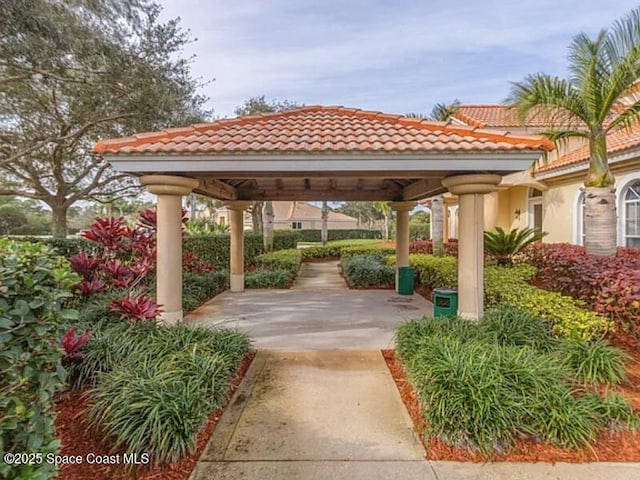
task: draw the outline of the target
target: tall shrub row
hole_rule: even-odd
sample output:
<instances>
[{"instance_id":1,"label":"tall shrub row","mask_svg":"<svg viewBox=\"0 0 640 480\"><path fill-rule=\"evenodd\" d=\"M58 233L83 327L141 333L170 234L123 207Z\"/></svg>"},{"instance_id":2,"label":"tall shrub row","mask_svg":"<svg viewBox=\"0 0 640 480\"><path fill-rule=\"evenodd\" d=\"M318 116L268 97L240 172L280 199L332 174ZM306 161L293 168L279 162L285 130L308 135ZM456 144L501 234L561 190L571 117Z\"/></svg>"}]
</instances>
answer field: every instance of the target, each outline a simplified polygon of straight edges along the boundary
<instances>
[{"instance_id":1,"label":"tall shrub row","mask_svg":"<svg viewBox=\"0 0 640 480\"><path fill-rule=\"evenodd\" d=\"M508 305L523 309L543 318L551 324L558 335L576 338L590 339L602 336L614 326L608 319L589 310L584 302L565 295L540 289L527 283L535 276L536 268L527 264L520 264L513 267L501 267L489 264L485 268L484 286L485 302L487 308L500 305ZM415 267L419 282L430 289L442 287L457 288L457 259L451 256L435 257L430 255L412 254L410 258L411 264Z\"/></svg>"},{"instance_id":2,"label":"tall shrub row","mask_svg":"<svg viewBox=\"0 0 640 480\"><path fill-rule=\"evenodd\" d=\"M549 244L539 243L530 246L525 253L526 260L538 269L537 279L546 289L564 294L580 300L597 312L614 320L623 327L640 328L640 249L619 249L617 257L611 258L591 256L586 254L584 247L567 244Z\"/></svg>"}]
</instances>

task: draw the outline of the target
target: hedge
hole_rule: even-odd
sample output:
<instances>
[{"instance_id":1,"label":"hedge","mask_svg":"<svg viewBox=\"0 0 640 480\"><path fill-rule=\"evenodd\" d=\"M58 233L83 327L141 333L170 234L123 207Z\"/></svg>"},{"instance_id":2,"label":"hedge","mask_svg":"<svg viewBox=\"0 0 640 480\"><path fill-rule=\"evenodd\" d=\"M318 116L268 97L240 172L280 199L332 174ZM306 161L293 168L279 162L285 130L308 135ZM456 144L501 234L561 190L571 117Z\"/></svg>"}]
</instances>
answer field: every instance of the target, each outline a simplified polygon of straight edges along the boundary
<instances>
[{"instance_id":1,"label":"hedge","mask_svg":"<svg viewBox=\"0 0 640 480\"><path fill-rule=\"evenodd\" d=\"M538 268L537 280L548 290L556 291L580 300L597 312L610 318L625 328L637 329L640 325L640 249L618 249L617 257L599 257L587 255L584 247L567 244L550 244L538 243L530 246L525 253L525 260Z\"/></svg>"},{"instance_id":2,"label":"hedge","mask_svg":"<svg viewBox=\"0 0 640 480\"><path fill-rule=\"evenodd\" d=\"M258 270L247 273L245 277L245 287L251 289L271 288L280 289L285 289L290 287L293 281L295 275L289 269L280 269L278 270Z\"/></svg>"},{"instance_id":3,"label":"hedge","mask_svg":"<svg viewBox=\"0 0 640 480\"><path fill-rule=\"evenodd\" d=\"M336 240L355 239L382 239L382 232L377 230L355 229L330 229L328 232L328 241ZM297 230L300 235L299 241L306 242L318 242L322 241L321 236L321 230L317 229L308 229L304 230Z\"/></svg>"},{"instance_id":4,"label":"hedge","mask_svg":"<svg viewBox=\"0 0 640 480\"><path fill-rule=\"evenodd\" d=\"M64 239L60 238L29 236L12 236L6 238L19 242L27 242L37 244L43 244L55 249L56 253L66 258L77 254L83 251L90 251L96 247L95 243L81 237L75 238L68 238Z\"/></svg>"},{"instance_id":5,"label":"hedge","mask_svg":"<svg viewBox=\"0 0 640 480\"><path fill-rule=\"evenodd\" d=\"M384 256L395 253L395 248L389 247L382 247L375 245L327 245L325 246L318 246L301 249L303 260L318 259L337 259L354 255L369 254L375 254Z\"/></svg>"},{"instance_id":6,"label":"hedge","mask_svg":"<svg viewBox=\"0 0 640 480\"><path fill-rule=\"evenodd\" d=\"M373 254L351 255L342 259L341 266L343 272L352 286L360 288L379 287L393 288L395 281L395 269L385 264L384 260L384 256Z\"/></svg>"},{"instance_id":7,"label":"hedge","mask_svg":"<svg viewBox=\"0 0 640 480\"><path fill-rule=\"evenodd\" d=\"M297 243L300 239L300 235L299 231L295 230L274 230L273 246L273 250L278 250L293 249L297 248Z\"/></svg>"},{"instance_id":8,"label":"hedge","mask_svg":"<svg viewBox=\"0 0 640 480\"><path fill-rule=\"evenodd\" d=\"M206 301L229 288L229 278L228 271L223 270L203 273L187 272L183 272L183 308L185 312L190 312Z\"/></svg>"},{"instance_id":9,"label":"hedge","mask_svg":"<svg viewBox=\"0 0 640 480\"><path fill-rule=\"evenodd\" d=\"M255 264L258 269L265 270L287 270L295 276L299 271L302 259L302 251L295 249L289 249L287 250L281 250L260 255L255 258Z\"/></svg>"},{"instance_id":10,"label":"hedge","mask_svg":"<svg viewBox=\"0 0 640 480\"><path fill-rule=\"evenodd\" d=\"M200 260L211 263L220 268L225 269L229 268L230 256L230 235L225 234L219 235L198 235L186 236L183 240L183 249L186 251L192 251L196 253ZM250 233L245 233L244 238L244 253L245 265L252 265L255 261L255 257L263 253L263 240L261 235Z\"/></svg>"},{"instance_id":11,"label":"hedge","mask_svg":"<svg viewBox=\"0 0 640 480\"><path fill-rule=\"evenodd\" d=\"M603 335L614 327L606 318L586 309L585 302L554 292L546 291L528 284L535 274L535 267L525 264L520 264L513 267L499 267L491 264L485 266L484 285L485 303L487 308L500 305L507 305L528 311L550 322L555 332L559 335L574 338L592 339ZM428 255L410 255L410 262L415 267L419 283L431 289L440 287L457 288L457 259L450 256L436 257Z\"/></svg>"}]
</instances>

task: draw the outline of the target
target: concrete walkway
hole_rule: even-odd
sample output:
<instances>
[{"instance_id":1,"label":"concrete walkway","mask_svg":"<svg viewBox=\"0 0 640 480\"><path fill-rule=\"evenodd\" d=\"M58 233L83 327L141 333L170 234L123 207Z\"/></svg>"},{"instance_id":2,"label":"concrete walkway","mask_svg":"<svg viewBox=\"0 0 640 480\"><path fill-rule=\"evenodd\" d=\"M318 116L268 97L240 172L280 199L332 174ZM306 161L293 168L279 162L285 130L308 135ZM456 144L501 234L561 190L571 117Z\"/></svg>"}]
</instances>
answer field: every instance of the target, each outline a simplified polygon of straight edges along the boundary
<instances>
[{"instance_id":1,"label":"concrete walkway","mask_svg":"<svg viewBox=\"0 0 640 480\"><path fill-rule=\"evenodd\" d=\"M415 435L411 422L380 352L372 351L272 352L260 351L222 417L189 480L281 480L372 480L540 480L637 480L640 476L640 466L636 464L537 464L507 463L483 464L426 461L424 449Z\"/></svg>"},{"instance_id":2,"label":"concrete walkway","mask_svg":"<svg viewBox=\"0 0 640 480\"><path fill-rule=\"evenodd\" d=\"M241 293L224 292L186 317L185 322L194 325L202 326L222 324L244 330L250 334L257 348L295 351L300 350L351 349L362 350L373 350L393 347L393 336L396 325L402 321L433 314L432 304L419 295L403 296L397 294L392 290L349 290L340 275L337 262L305 263L292 289L247 290Z\"/></svg>"},{"instance_id":3,"label":"concrete walkway","mask_svg":"<svg viewBox=\"0 0 640 480\"><path fill-rule=\"evenodd\" d=\"M339 275L337 262L304 264L292 290L249 290L241 294L223 293L186 318L189 323L200 325L227 324L248 331L258 347L272 350L259 350L250 368L223 415L191 476L190 480L290 480L387 480L575 480L640 480L640 464L518 464L512 463L480 464L426 461L424 448L416 437L412 424L379 349L392 347L393 327L402 320L432 314L432 305L420 296L400 296L389 290L349 290Z\"/></svg>"},{"instance_id":4,"label":"concrete walkway","mask_svg":"<svg viewBox=\"0 0 640 480\"><path fill-rule=\"evenodd\" d=\"M339 273L339 261L332 261L330 262L319 262L303 263L292 288L293 289L333 289L348 290L346 283Z\"/></svg>"}]
</instances>

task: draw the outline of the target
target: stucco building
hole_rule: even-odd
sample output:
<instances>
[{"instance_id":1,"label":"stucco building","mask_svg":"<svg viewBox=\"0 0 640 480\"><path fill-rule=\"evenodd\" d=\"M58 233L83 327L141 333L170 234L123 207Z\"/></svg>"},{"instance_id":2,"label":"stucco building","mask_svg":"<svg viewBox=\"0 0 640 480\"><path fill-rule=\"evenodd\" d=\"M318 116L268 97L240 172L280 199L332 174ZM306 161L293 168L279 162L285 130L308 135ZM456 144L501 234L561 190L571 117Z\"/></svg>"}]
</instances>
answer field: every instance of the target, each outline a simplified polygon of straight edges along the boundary
<instances>
[{"instance_id":1,"label":"stucco building","mask_svg":"<svg viewBox=\"0 0 640 480\"><path fill-rule=\"evenodd\" d=\"M497 226L507 229L530 227L541 229L548 233L544 241L582 244L584 237L583 206L584 202L583 181L587 173L589 157L589 147L583 140L572 140L571 142L548 154L546 159L539 162L529 170L505 176L495 192L485 196L485 230L491 230ZM640 125L630 130L619 130L609 134L607 140L610 168L616 178L617 240L619 246L640 247ZM450 123L484 128L496 128L516 133L534 133L543 129L546 120L534 113L528 117L523 125L512 110L502 105L461 105L453 117ZM445 236L452 238L458 237L458 209L456 196L446 195Z\"/></svg>"},{"instance_id":2,"label":"stucco building","mask_svg":"<svg viewBox=\"0 0 640 480\"><path fill-rule=\"evenodd\" d=\"M274 216L274 229L322 229L322 213L321 208L308 202L300 201L272 201ZM328 215L327 226L328 230L345 229L355 229L359 228L357 219L341 213L330 211ZM222 206L209 213L217 225L229 225L230 211L226 206ZM244 228L247 230L252 228L251 213L245 212L244 217Z\"/></svg>"}]
</instances>

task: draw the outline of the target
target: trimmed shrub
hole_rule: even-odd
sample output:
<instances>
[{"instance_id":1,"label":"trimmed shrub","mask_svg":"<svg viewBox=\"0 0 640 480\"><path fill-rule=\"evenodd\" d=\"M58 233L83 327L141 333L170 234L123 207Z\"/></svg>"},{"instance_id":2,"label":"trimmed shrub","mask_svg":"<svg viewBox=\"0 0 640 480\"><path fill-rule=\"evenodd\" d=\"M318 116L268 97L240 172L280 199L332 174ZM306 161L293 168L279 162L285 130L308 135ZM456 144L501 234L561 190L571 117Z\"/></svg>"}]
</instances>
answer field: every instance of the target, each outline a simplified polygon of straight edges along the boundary
<instances>
[{"instance_id":1,"label":"trimmed shrub","mask_svg":"<svg viewBox=\"0 0 640 480\"><path fill-rule=\"evenodd\" d=\"M185 251L192 251L196 253L199 259L212 264L221 269L228 269L230 260L230 235L224 234L218 235L198 235L188 236L183 239L183 247ZM261 235L250 233L245 233L244 238L244 253L245 265L251 265L255 262L255 257L263 253L263 240Z\"/></svg>"},{"instance_id":2,"label":"trimmed shrub","mask_svg":"<svg viewBox=\"0 0 640 480\"><path fill-rule=\"evenodd\" d=\"M0 373L0 453L11 452L23 452L43 454L56 453L60 443L55 437L54 423L55 415L54 393L65 385L66 373L62 365L63 351L59 343L63 335L62 319L76 317L77 312L62 309L64 301L70 297L70 289L78 279L65 259L57 255L49 246L0 239ZM7 479L41 478L45 479L54 477L56 473L55 465L43 461L24 465L0 463L0 474Z\"/></svg>"},{"instance_id":3,"label":"trimmed shrub","mask_svg":"<svg viewBox=\"0 0 640 480\"><path fill-rule=\"evenodd\" d=\"M228 271L217 271L207 272L200 274L192 272L183 272L183 309L188 312L192 311L204 302L208 300L229 288L229 278Z\"/></svg>"},{"instance_id":4,"label":"trimmed shrub","mask_svg":"<svg viewBox=\"0 0 640 480\"><path fill-rule=\"evenodd\" d=\"M413 254L433 254L433 244L432 240L426 240L412 241L409 245L409 252Z\"/></svg>"},{"instance_id":5,"label":"trimmed shrub","mask_svg":"<svg viewBox=\"0 0 640 480\"><path fill-rule=\"evenodd\" d=\"M565 339L559 349L560 357L575 374L576 378L585 383L594 384L609 382L618 383L626 379L626 370L625 363L629 358L626 354L617 348L610 346L605 340L598 340L593 342L577 339Z\"/></svg>"},{"instance_id":6,"label":"trimmed shrub","mask_svg":"<svg viewBox=\"0 0 640 480\"><path fill-rule=\"evenodd\" d=\"M587 255L584 247L567 244L547 244L541 243L529 246L525 253L525 259L538 268L537 279L546 289L568 295L581 301L600 314L608 317L624 327L637 328L640 324L640 250L620 248L616 257L599 257Z\"/></svg>"},{"instance_id":7,"label":"trimmed shrub","mask_svg":"<svg viewBox=\"0 0 640 480\"><path fill-rule=\"evenodd\" d=\"M84 238L69 238L63 239L47 237L21 236L13 236L10 240L39 244L43 244L52 247L58 255L68 258L83 252L89 252L96 248L96 244Z\"/></svg>"},{"instance_id":8,"label":"trimmed shrub","mask_svg":"<svg viewBox=\"0 0 640 480\"><path fill-rule=\"evenodd\" d=\"M379 287L387 287L391 288L395 283L395 270L384 263L385 257L381 255L369 254L365 255L356 255L343 257L341 264L342 270L348 279L350 284L358 288Z\"/></svg>"},{"instance_id":9,"label":"trimmed shrub","mask_svg":"<svg viewBox=\"0 0 640 480\"><path fill-rule=\"evenodd\" d=\"M292 249L286 249L272 252L260 255L255 258L255 264L258 269L273 270L287 270L295 276L299 271L302 260L302 250Z\"/></svg>"},{"instance_id":10,"label":"trimmed shrub","mask_svg":"<svg viewBox=\"0 0 640 480\"><path fill-rule=\"evenodd\" d=\"M604 317L585 309L586 305L580 301L560 294L539 289L527 283L535 274L535 267L525 264L519 264L510 268L493 265L486 265L484 280L485 303L488 308L503 305L507 305L532 314L543 319L552 325L554 333L567 337L589 339L598 338L613 328L611 322ZM411 264L415 267L420 283L431 289L442 287L457 288L457 259L449 256L437 257L426 255L410 255Z\"/></svg>"},{"instance_id":11,"label":"trimmed shrub","mask_svg":"<svg viewBox=\"0 0 640 480\"><path fill-rule=\"evenodd\" d=\"M317 246L306 248L301 249L302 255L303 260L323 259L327 260L334 259L340 259L341 251L343 247L339 246L333 246L327 245L325 246Z\"/></svg>"},{"instance_id":12,"label":"trimmed shrub","mask_svg":"<svg viewBox=\"0 0 640 480\"><path fill-rule=\"evenodd\" d=\"M351 239L382 239L382 232L378 230L354 229L328 229L328 241ZM300 235L299 241L304 242L318 242L322 241L321 236L321 229L305 229L303 230L296 230Z\"/></svg>"},{"instance_id":13,"label":"trimmed shrub","mask_svg":"<svg viewBox=\"0 0 640 480\"><path fill-rule=\"evenodd\" d=\"M352 256L363 255L372 255L381 257L385 257L395 253L395 248L391 247L386 247L374 245L357 245L353 246L345 246L341 248L340 253L340 257L344 259Z\"/></svg>"},{"instance_id":14,"label":"trimmed shrub","mask_svg":"<svg viewBox=\"0 0 640 480\"><path fill-rule=\"evenodd\" d=\"M273 250L278 250L293 249L297 248L297 243L300 239L300 233L296 230L274 230L273 246Z\"/></svg>"},{"instance_id":15,"label":"trimmed shrub","mask_svg":"<svg viewBox=\"0 0 640 480\"><path fill-rule=\"evenodd\" d=\"M257 270L246 274L245 279L245 284L246 288L252 288L256 289L265 288L271 288L284 289L290 287L294 277L294 274L289 270L282 269L280 270Z\"/></svg>"}]
</instances>

